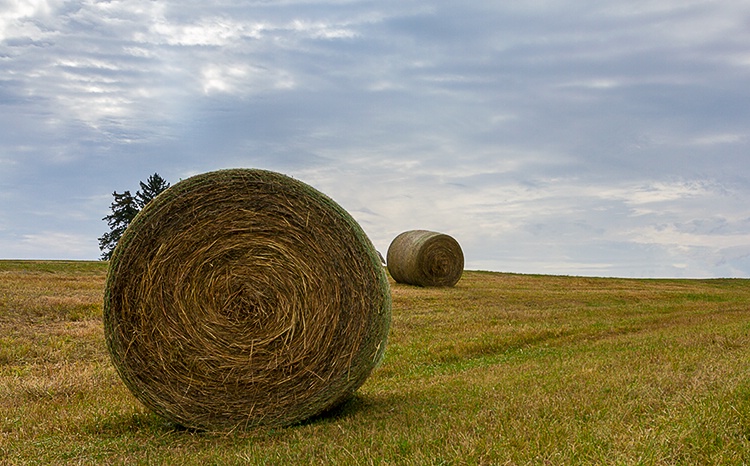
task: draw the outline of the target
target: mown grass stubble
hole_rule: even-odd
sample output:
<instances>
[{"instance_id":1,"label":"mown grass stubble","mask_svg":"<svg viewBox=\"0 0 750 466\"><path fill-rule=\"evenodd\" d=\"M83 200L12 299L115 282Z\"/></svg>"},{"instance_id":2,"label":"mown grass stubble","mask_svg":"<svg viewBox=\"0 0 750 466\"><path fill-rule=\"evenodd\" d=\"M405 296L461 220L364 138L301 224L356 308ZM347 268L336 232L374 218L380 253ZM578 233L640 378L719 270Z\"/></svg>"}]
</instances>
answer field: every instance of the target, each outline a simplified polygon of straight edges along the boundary
<instances>
[{"instance_id":1,"label":"mown grass stubble","mask_svg":"<svg viewBox=\"0 0 750 466\"><path fill-rule=\"evenodd\" d=\"M287 429L257 430L227 436L192 432L168 423L143 408L119 381L106 352L101 324L101 292L107 267L104 263L0 262L0 458L7 464L79 463L286 464L735 464L750 463L750 280L624 280L467 272L455 288L433 290L393 284L393 321L386 358L352 400L326 416Z\"/></svg>"}]
</instances>

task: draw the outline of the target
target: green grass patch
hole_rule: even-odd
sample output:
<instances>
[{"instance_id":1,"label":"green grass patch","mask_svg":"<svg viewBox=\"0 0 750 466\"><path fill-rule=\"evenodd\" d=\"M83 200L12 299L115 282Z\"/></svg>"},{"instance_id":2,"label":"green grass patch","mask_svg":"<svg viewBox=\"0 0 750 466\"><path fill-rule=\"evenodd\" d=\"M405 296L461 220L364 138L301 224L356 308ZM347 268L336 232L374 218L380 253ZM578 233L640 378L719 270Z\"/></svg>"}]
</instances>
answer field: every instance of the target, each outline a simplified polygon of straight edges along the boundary
<instances>
[{"instance_id":1,"label":"green grass patch","mask_svg":"<svg viewBox=\"0 0 750 466\"><path fill-rule=\"evenodd\" d=\"M218 435L183 430L148 411L124 388L107 356L101 322L101 302L107 263L0 261L0 464L330 464L421 465L500 464L744 464L750 461L750 280L650 280L590 278L467 272L455 288L428 289L392 284L393 322L385 359L352 399L328 414L293 427Z\"/></svg>"}]
</instances>

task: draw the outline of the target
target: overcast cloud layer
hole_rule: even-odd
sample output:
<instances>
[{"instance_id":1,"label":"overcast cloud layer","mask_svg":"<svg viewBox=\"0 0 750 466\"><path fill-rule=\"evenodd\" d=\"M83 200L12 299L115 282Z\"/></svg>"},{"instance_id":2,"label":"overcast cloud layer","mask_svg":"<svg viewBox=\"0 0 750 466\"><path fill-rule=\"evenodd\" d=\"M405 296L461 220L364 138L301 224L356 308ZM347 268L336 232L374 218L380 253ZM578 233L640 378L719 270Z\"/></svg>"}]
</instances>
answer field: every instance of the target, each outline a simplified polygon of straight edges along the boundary
<instances>
[{"instance_id":1,"label":"overcast cloud layer","mask_svg":"<svg viewBox=\"0 0 750 466\"><path fill-rule=\"evenodd\" d=\"M475 2L440 0L122 1L0 0L0 258L96 259L113 191L134 190L154 171L173 183L200 172L232 167L256 167L282 172L315 186L351 212L383 254L396 234L409 229L432 229L453 235L465 250L467 268L529 273L638 277L750 277L750 2L670 0Z\"/></svg>"}]
</instances>

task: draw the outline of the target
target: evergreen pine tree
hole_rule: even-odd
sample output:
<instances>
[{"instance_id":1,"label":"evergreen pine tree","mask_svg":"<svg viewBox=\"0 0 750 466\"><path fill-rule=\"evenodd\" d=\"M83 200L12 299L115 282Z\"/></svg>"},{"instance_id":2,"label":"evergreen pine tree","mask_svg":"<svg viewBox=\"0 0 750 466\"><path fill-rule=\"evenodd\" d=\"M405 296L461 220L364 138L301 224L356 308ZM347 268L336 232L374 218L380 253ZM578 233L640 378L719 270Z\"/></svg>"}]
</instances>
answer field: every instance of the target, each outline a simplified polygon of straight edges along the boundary
<instances>
[{"instance_id":1,"label":"evergreen pine tree","mask_svg":"<svg viewBox=\"0 0 750 466\"><path fill-rule=\"evenodd\" d=\"M136 192L135 196L131 195L130 191L125 191L122 193L113 192L114 200L110 207L112 213L104 217L103 220L107 221L110 231L98 238L100 250L102 251L101 259L106 261L110 259L118 242L130 223L135 217L141 209L159 194L170 186L158 173L154 173L144 182L139 183L141 189Z\"/></svg>"},{"instance_id":2,"label":"evergreen pine tree","mask_svg":"<svg viewBox=\"0 0 750 466\"><path fill-rule=\"evenodd\" d=\"M140 210L149 202L159 194L170 186L158 173L155 173L147 179L146 183L140 181L140 188L135 197Z\"/></svg>"},{"instance_id":3,"label":"evergreen pine tree","mask_svg":"<svg viewBox=\"0 0 750 466\"><path fill-rule=\"evenodd\" d=\"M109 260L118 242L125 230L132 220L140 210L135 198L131 195L130 191L125 191L121 194L113 191L114 200L110 207L112 213L103 218L109 225L110 231L99 238L99 246L102 253L101 260Z\"/></svg>"}]
</instances>

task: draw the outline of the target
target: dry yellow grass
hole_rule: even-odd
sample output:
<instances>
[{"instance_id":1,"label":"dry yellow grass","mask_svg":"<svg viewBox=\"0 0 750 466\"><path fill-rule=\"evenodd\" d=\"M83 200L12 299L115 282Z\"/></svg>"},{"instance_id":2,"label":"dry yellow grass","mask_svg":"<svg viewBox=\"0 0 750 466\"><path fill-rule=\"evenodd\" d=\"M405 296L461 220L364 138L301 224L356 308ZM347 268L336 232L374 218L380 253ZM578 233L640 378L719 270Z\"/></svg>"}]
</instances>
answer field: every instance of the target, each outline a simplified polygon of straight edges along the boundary
<instances>
[{"instance_id":1,"label":"dry yellow grass","mask_svg":"<svg viewBox=\"0 0 750 466\"><path fill-rule=\"evenodd\" d=\"M351 401L334 412L301 425L271 430L259 429L227 436L199 434L177 428L142 407L121 383L107 357L99 313L106 263L0 263L0 464L375 464L379 465L578 464L750 464L750 280L630 280L540 276L466 272L455 288L429 289L392 284L393 320L385 359Z\"/></svg>"}]
</instances>

